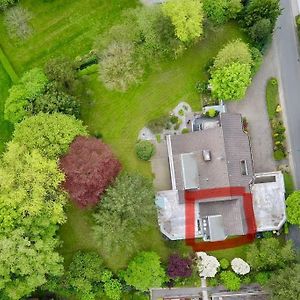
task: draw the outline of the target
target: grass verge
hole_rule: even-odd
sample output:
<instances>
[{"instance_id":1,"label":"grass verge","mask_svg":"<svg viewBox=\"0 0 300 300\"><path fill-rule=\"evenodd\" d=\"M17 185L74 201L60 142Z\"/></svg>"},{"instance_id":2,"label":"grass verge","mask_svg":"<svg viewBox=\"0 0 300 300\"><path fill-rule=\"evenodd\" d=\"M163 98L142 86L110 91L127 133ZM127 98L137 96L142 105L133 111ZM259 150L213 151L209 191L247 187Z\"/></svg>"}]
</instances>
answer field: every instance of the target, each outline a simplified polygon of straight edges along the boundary
<instances>
[{"instance_id":1,"label":"grass verge","mask_svg":"<svg viewBox=\"0 0 300 300\"><path fill-rule=\"evenodd\" d=\"M275 78L270 78L267 82L266 91L266 95L267 109L268 115L270 120L274 118L276 115L276 109L279 103L278 84L277 79Z\"/></svg>"},{"instance_id":2,"label":"grass verge","mask_svg":"<svg viewBox=\"0 0 300 300\"><path fill-rule=\"evenodd\" d=\"M284 179L286 194L286 196L288 196L295 190L293 178L291 173L287 172L285 172L283 173Z\"/></svg>"}]
</instances>

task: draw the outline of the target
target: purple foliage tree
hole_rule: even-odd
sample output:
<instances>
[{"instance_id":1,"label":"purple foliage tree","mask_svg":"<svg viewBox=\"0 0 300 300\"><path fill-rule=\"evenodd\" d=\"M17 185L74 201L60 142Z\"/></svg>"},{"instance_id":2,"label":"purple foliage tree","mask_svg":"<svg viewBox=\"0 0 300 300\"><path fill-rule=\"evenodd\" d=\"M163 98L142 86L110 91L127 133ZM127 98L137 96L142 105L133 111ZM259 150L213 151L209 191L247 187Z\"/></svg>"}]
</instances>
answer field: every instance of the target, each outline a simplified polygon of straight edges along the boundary
<instances>
[{"instance_id":1,"label":"purple foliage tree","mask_svg":"<svg viewBox=\"0 0 300 300\"><path fill-rule=\"evenodd\" d=\"M191 276L192 274L192 260L188 258L183 258L178 255L179 254L174 254L169 257L169 259L167 271L169 277L172 278L176 278L181 277L186 278Z\"/></svg>"}]
</instances>

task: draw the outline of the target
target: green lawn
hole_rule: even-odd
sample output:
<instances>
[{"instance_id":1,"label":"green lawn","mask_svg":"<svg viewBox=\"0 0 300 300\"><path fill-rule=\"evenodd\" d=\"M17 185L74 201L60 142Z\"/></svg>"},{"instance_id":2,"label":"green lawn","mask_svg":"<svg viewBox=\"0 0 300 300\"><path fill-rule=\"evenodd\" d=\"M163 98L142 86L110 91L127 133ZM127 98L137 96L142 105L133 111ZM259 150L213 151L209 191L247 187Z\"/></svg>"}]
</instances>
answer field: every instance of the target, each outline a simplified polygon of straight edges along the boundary
<instances>
[{"instance_id":1,"label":"green lawn","mask_svg":"<svg viewBox=\"0 0 300 300\"><path fill-rule=\"evenodd\" d=\"M204 80L206 76L205 67L218 51L227 41L243 37L242 33L235 24L227 24L216 32L209 32L204 40L185 53L183 57L176 61L164 62L149 74L140 85L132 88L127 93L111 92L105 89L98 79L97 68L93 67L86 71L89 75L82 75L85 82L85 88L82 92L82 118L92 134L95 130L101 133L105 142L109 144L121 161L125 170L137 171L147 176L151 176L150 164L137 159L134 152L134 146L139 130L151 119L168 112L182 100L189 102L195 110L199 110L201 106L201 100L195 89L196 80ZM96 245L91 236L91 226L89 219L90 211L82 213L78 208L72 207L67 212L68 220L61 230L61 236L65 243L62 251L68 262L72 254L79 249L96 249L103 255ZM137 238L140 242L140 249L157 251L163 259L167 258L168 254L173 251L185 252L189 251L183 242L165 242L156 226L142 230ZM124 267L130 258L126 253L120 253L119 257L104 257L108 266L115 270Z\"/></svg>"},{"instance_id":2,"label":"green lawn","mask_svg":"<svg viewBox=\"0 0 300 300\"><path fill-rule=\"evenodd\" d=\"M108 28L119 19L122 9L136 6L139 0L62 0L41 1L31 0L22 0L21 5L29 10L32 16L30 23L34 31L33 36L24 42L13 41L8 37L5 26L3 26L3 14L0 14L0 45L6 55L8 55L14 68L19 75L30 68L42 65L51 57L55 57L58 55L66 55L74 58L79 55L85 54L91 50L93 42L96 36Z\"/></svg>"},{"instance_id":3,"label":"green lawn","mask_svg":"<svg viewBox=\"0 0 300 300\"><path fill-rule=\"evenodd\" d=\"M8 141L11 135L12 131L12 125L8 122L3 119L3 115L4 105L6 99L8 95L8 89L9 89L11 85L11 81L9 76L4 69L1 63L0 64L0 154L3 152L4 148L5 142Z\"/></svg>"}]
</instances>

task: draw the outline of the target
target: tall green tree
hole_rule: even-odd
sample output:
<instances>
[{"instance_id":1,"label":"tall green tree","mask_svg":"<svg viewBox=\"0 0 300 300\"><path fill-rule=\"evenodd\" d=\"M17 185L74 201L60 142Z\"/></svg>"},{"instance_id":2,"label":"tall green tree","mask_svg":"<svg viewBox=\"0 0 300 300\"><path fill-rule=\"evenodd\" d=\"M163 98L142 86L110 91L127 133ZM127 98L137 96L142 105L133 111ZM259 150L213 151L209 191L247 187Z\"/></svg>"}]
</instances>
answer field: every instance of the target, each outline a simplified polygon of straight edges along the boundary
<instances>
[{"instance_id":1,"label":"tall green tree","mask_svg":"<svg viewBox=\"0 0 300 300\"><path fill-rule=\"evenodd\" d=\"M295 265L288 266L274 273L273 271L271 274L271 278L267 282L266 286L271 296L271 300L294 299L300 299L300 284L299 286L300 278L300 264L293 264Z\"/></svg>"},{"instance_id":2,"label":"tall green tree","mask_svg":"<svg viewBox=\"0 0 300 300\"><path fill-rule=\"evenodd\" d=\"M59 244L56 235L58 225L65 222L64 206L66 198L60 187L64 178L63 174L59 171L55 160L49 160L41 156L37 149L29 153L23 145L11 142L3 156L0 167L0 287L0 294L10 299L20 299L28 295L38 287L46 282L48 276L59 276L62 271L62 259L55 249Z\"/></svg>"},{"instance_id":3,"label":"tall green tree","mask_svg":"<svg viewBox=\"0 0 300 300\"><path fill-rule=\"evenodd\" d=\"M24 117L28 116L27 108L30 102L45 91L46 85L49 82L46 76L40 68L35 68L23 74L18 84L12 86L9 91L9 95L5 103L5 107L4 114L5 119L13 123L17 123L24 119Z\"/></svg>"},{"instance_id":4,"label":"tall green tree","mask_svg":"<svg viewBox=\"0 0 300 300\"><path fill-rule=\"evenodd\" d=\"M249 66L252 65L252 56L249 48L247 44L240 40L236 40L228 43L219 51L214 61L214 68L219 69L220 69L229 65L233 63L237 63L244 64Z\"/></svg>"},{"instance_id":5,"label":"tall green tree","mask_svg":"<svg viewBox=\"0 0 300 300\"><path fill-rule=\"evenodd\" d=\"M287 211L287 218L289 223L293 224L300 225L300 191L296 191L289 195L286 201Z\"/></svg>"},{"instance_id":6,"label":"tall green tree","mask_svg":"<svg viewBox=\"0 0 300 300\"><path fill-rule=\"evenodd\" d=\"M39 151L44 156L51 159L56 159L67 152L69 146L76 136L86 136L87 132L81 121L75 119L74 117L57 113L51 114L41 113L26 119L15 127L15 131L13 135L13 141L26 147L28 151L35 149Z\"/></svg>"},{"instance_id":7,"label":"tall green tree","mask_svg":"<svg viewBox=\"0 0 300 300\"><path fill-rule=\"evenodd\" d=\"M241 100L245 95L247 88L251 82L251 66L249 65L238 63L233 63L220 69L217 69L212 72L211 78L209 82L212 87L212 95L216 98L222 100Z\"/></svg>"},{"instance_id":8,"label":"tall green tree","mask_svg":"<svg viewBox=\"0 0 300 300\"><path fill-rule=\"evenodd\" d=\"M255 243L251 244L248 249L247 254L247 261L250 265L255 271L270 271L275 270L279 268L282 268L287 265L292 263L295 259L296 255L291 241L289 241L284 245L280 245L279 239L271 238L263 239L259 244Z\"/></svg>"},{"instance_id":9,"label":"tall green tree","mask_svg":"<svg viewBox=\"0 0 300 300\"><path fill-rule=\"evenodd\" d=\"M183 1L179 0L173 0L171 1L167 1L163 4L162 9L164 14L170 18L175 28L175 32L177 37L183 42L191 42L201 37L203 33L203 15L202 2L199 0L187 0Z\"/></svg>"},{"instance_id":10,"label":"tall green tree","mask_svg":"<svg viewBox=\"0 0 300 300\"><path fill-rule=\"evenodd\" d=\"M160 257L154 252L141 252L129 263L127 268L123 275L124 279L128 285L131 285L137 289L141 291L146 291L152 287L159 287L165 282L167 278L164 270L160 262Z\"/></svg>"},{"instance_id":11,"label":"tall green tree","mask_svg":"<svg viewBox=\"0 0 300 300\"><path fill-rule=\"evenodd\" d=\"M203 0L203 8L205 13L209 20L210 20L214 23L218 24L222 24L230 19L235 19L240 11L241 11L243 6L242 5L240 0Z\"/></svg>"},{"instance_id":12,"label":"tall green tree","mask_svg":"<svg viewBox=\"0 0 300 300\"><path fill-rule=\"evenodd\" d=\"M57 240L51 237L45 237L41 238L28 235L21 229L15 229L7 235L0 234L0 295L2 294L1 299L6 299L19 300L25 296L29 296L38 287L46 283L48 276L57 276L61 275L63 271L62 258L55 250L58 245Z\"/></svg>"},{"instance_id":13,"label":"tall green tree","mask_svg":"<svg viewBox=\"0 0 300 300\"><path fill-rule=\"evenodd\" d=\"M154 191L151 182L140 175L134 174L123 173L116 179L115 184L107 189L106 192L98 205L94 218L96 224L94 227L94 234L95 238L102 246L106 253L110 253L119 251L122 249L126 249L126 251L133 251L135 244L135 233L140 226L149 225L155 216L154 197Z\"/></svg>"}]
</instances>

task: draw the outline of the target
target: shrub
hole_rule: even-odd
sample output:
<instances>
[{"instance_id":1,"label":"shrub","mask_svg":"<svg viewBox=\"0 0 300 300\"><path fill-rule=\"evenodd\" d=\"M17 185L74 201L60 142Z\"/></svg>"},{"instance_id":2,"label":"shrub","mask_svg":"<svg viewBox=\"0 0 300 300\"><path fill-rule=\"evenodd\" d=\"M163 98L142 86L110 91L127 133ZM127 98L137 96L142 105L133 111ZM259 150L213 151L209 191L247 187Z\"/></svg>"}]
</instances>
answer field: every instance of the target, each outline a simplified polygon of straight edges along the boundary
<instances>
[{"instance_id":1,"label":"shrub","mask_svg":"<svg viewBox=\"0 0 300 300\"><path fill-rule=\"evenodd\" d=\"M183 109L180 109L178 112L178 113L180 116L184 116L184 114L185 114Z\"/></svg>"},{"instance_id":2,"label":"shrub","mask_svg":"<svg viewBox=\"0 0 300 300\"><path fill-rule=\"evenodd\" d=\"M220 275L220 277L224 285L228 290L233 291L237 291L240 289L241 283L241 279L234 273L230 271L223 271Z\"/></svg>"},{"instance_id":3,"label":"shrub","mask_svg":"<svg viewBox=\"0 0 300 300\"><path fill-rule=\"evenodd\" d=\"M154 146L150 141L141 140L137 142L135 147L136 153L139 159L146 161L150 160L150 158L154 155L155 151L155 147Z\"/></svg>"},{"instance_id":4,"label":"shrub","mask_svg":"<svg viewBox=\"0 0 300 300\"><path fill-rule=\"evenodd\" d=\"M264 285L268 282L270 275L269 277L269 273L265 272L260 272L256 274L255 277L255 281L261 285L263 286Z\"/></svg>"},{"instance_id":5,"label":"shrub","mask_svg":"<svg viewBox=\"0 0 300 300\"><path fill-rule=\"evenodd\" d=\"M178 123L174 126L174 130L178 130L180 126L180 124Z\"/></svg>"},{"instance_id":6,"label":"shrub","mask_svg":"<svg viewBox=\"0 0 300 300\"><path fill-rule=\"evenodd\" d=\"M279 150L275 150L274 153L274 159L277 161L283 160L286 156L284 152L285 151Z\"/></svg>"},{"instance_id":7,"label":"shrub","mask_svg":"<svg viewBox=\"0 0 300 300\"><path fill-rule=\"evenodd\" d=\"M70 196L80 207L84 207L88 205L97 203L99 201L99 197L114 180L122 167L108 146L101 141L93 137L81 137L76 138L71 145L68 153L60 159L60 166L62 170L66 175L66 179L63 186Z\"/></svg>"},{"instance_id":8,"label":"shrub","mask_svg":"<svg viewBox=\"0 0 300 300\"><path fill-rule=\"evenodd\" d=\"M189 133L189 129L187 128L183 128L181 132L183 134Z\"/></svg>"},{"instance_id":9,"label":"shrub","mask_svg":"<svg viewBox=\"0 0 300 300\"><path fill-rule=\"evenodd\" d=\"M192 275L192 263L191 259L187 258L183 258L176 254L174 254L169 257L167 272L170 278L176 278L180 277L184 278L189 277Z\"/></svg>"},{"instance_id":10,"label":"shrub","mask_svg":"<svg viewBox=\"0 0 300 300\"><path fill-rule=\"evenodd\" d=\"M169 117L168 115L164 115L162 116L152 120L147 123L147 127L154 133L157 134L162 132L162 130L166 128L169 123Z\"/></svg>"},{"instance_id":11,"label":"shrub","mask_svg":"<svg viewBox=\"0 0 300 300\"><path fill-rule=\"evenodd\" d=\"M221 269L225 270L228 269L229 265L230 267L230 263L226 258L222 258L220 261L220 265Z\"/></svg>"},{"instance_id":12,"label":"shrub","mask_svg":"<svg viewBox=\"0 0 300 300\"><path fill-rule=\"evenodd\" d=\"M170 122L173 124L177 124L179 120L179 118L177 116L173 115L170 117Z\"/></svg>"},{"instance_id":13,"label":"shrub","mask_svg":"<svg viewBox=\"0 0 300 300\"><path fill-rule=\"evenodd\" d=\"M214 109L213 108L209 109L206 113L206 117L207 116L211 118L213 118L217 115L217 111Z\"/></svg>"}]
</instances>

